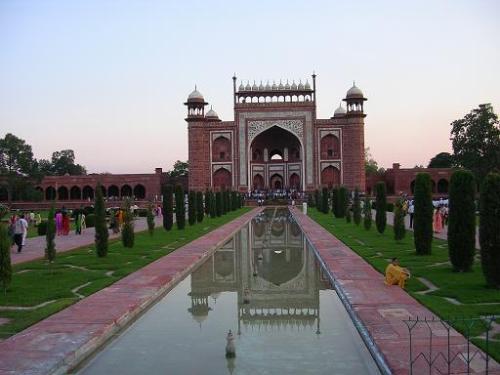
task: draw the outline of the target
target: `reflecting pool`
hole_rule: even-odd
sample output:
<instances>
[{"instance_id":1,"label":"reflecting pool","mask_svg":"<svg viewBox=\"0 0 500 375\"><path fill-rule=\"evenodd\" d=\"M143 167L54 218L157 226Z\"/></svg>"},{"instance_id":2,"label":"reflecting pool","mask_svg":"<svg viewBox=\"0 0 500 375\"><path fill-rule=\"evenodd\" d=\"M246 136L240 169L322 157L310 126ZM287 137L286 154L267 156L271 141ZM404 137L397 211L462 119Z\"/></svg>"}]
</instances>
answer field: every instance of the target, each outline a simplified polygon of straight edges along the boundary
<instances>
[{"instance_id":1,"label":"reflecting pool","mask_svg":"<svg viewBox=\"0 0 500 375\"><path fill-rule=\"evenodd\" d=\"M83 374L379 374L377 367L356 330L335 291L331 287L299 227L291 218L287 210L268 209L255 218L141 317L117 337L79 371ZM236 358L225 359L226 335L230 329L235 334Z\"/></svg>"}]
</instances>

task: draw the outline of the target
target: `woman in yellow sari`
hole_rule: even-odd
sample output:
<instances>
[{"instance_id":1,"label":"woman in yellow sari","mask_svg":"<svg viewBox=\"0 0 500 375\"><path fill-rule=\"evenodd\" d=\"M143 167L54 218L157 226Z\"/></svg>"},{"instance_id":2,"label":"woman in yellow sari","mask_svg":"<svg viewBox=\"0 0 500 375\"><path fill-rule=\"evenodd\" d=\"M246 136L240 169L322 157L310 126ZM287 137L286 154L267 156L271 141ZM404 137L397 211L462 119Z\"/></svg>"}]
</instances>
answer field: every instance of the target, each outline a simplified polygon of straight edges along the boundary
<instances>
[{"instance_id":1,"label":"woman in yellow sari","mask_svg":"<svg viewBox=\"0 0 500 375\"><path fill-rule=\"evenodd\" d=\"M406 280L410 277L410 273L408 269L404 268L399 265L399 261L397 258L393 258L391 262L387 267L385 271L385 283L388 285L398 285L404 289Z\"/></svg>"}]
</instances>

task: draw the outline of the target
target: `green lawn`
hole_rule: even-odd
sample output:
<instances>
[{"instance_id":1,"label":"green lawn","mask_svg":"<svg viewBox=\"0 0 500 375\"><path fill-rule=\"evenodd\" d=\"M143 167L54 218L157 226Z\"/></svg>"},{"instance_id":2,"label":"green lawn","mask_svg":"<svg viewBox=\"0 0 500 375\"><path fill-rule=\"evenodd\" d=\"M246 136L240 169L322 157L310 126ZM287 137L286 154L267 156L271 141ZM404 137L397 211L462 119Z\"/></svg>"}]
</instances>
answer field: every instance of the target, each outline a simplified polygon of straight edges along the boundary
<instances>
[{"instance_id":1,"label":"green lawn","mask_svg":"<svg viewBox=\"0 0 500 375\"><path fill-rule=\"evenodd\" d=\"M181 231L177 230L175 224L172 230L168 232L161 227L157 227L152 237L147 231L136 234L135 245L133 249L125 249L119 240L110 241L109 252L107 258L97 258L93 246L85 247L72 251L58 254L54 263L50 265L44 260L33 261L14 266L12 283L6 295L0 290L0 306L35 306L48 301L55 301L33 310L25 311L8 311L0 309L0 317L12 320L7 324L0 326L0 338L5 338L18 332L60 310L78 301L78 296L71 290L87 283L90 283L77 291L80 295L88 296L165 255L220 226L249 211L251 208L243 208L218 218L211 219L206 216L203 222L190 226L186 223L186 228Z\"/></svg>"},{"instance_id":2,"label":"green lawn","mask_svg":"<svg viewBox=\"0 0 500 375\"><path fill-rule=\"evenodd\" d=\"M408 293L442 318L446 319L458 317L463 318L477 318L490 315L500 315L500 291L486 287L479 260L476 259L472 272L466 273L454 273L449 264L447 242L443 240L433 239L432 255L424 256L416 255L413 240L413 232L407 231L405 239L399 243L394 240L392 226L387 226L384 235L377 233L374 222L370 231L365 230L362 223L358 226L352 223L346 223L345 219L335 219L331 213L326 215L313 208L309 211L309 216L342 241L362 257L380 272L384 273L385 268L392 257L399 257L402 266L409 268L412 273L412 278L408 280L406 289ZM422 277L430 281L440 289L425 295L416 293L427 289L417 278ZM489 352L500 362L500 340L490 342ZM483 324L476 324L471 331L475 337L486 331ZM472 341L485 349L484 340L476 338ZM466 329L464 325L456 323L455 327L463 333ZM442 297L452 298L458 301L459 305L453 304Z\"/></svg>"}]
</instances>

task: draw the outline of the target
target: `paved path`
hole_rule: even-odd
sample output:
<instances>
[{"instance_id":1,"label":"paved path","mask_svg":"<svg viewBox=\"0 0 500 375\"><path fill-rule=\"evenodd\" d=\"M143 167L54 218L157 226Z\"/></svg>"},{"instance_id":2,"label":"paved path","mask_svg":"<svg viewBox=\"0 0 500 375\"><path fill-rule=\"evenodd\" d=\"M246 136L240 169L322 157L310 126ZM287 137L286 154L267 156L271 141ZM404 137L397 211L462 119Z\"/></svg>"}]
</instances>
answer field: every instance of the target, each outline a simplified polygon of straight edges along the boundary
<instances>
[{"instance_id":1,"label":"paved path","mask_svg":"<svg viewBox=\"0 0 500 375\"><path fill-rule=\"evenodd\" d=\"M438 233L434 233L434 237L437 238L442 239L447 241L447 226L445 226L442 231L443 232ZM393 225L394 219L394 213L392 212L387 212L387 222L389 225ZM476 249L480 249L479 240L479 229L480 228L476 227ZM409 228L409 215L405 215L405 225L408 230L412 230L413 232L413 228ZM372 210L372 215L373 219L375 218L376 210Z\"/></svg>"},{"instance_id":2,"label":"paved path","mask_svg":"<svg viewBox=\"0 0 500 375\"><path fill-rule=\"evenodd\" d=\"M108 339L131 321L187 275L192 269L202 262L262 209L256 208L247 213L178 249L170 254L155 261L104 289L59 312L0 343L0 375L14 374L28 374L33 375L59 373L65 373L97 349Z\"/></svg>"},{"instance_id":3,"label":"paved path","mask_svg":"<svg viewBox=\"0 0 500 375\"><path fill-rule=\"evenodd\" d=\"M435 315L399 287L385 285L383 275L378 272L353 251L318 224L298 210L293 210L295 218L304 232L316 249L339 289L341 298L368 332L371 339L383 356L391 371L395 374L409 374L409 338L408 329L403 320L410 318L418 318L439 319ZM427 328L423 324L416 329L413 344L414 359L421 351L428 356L429 348L428 343L429 337ZM438 349L446 354L447 337L446 330L441 326L434 331L432 347L436 356ZM451 329L450 334L452 354L467 352L465 337ZM428 367L424 366L424 361L421 357L415 364L413 375L429 374ZM463 371L465 366L463 361L459 358L454 362L453 371ZM489 366L495 366L495 370L489 373L500 374L500 366L492 361ZM482 373L480 364L484 370L484 360L480 363L473 374ZM443 361L439 360L435 364L442 365ZM471 351L476 348L471 345ZM432 374L439 373L433 370Z\"/></svg>"},{"instance_id":4,"label":"paved path","mask_svg":"<svg viewBox=\"0 0 500 375\"><path fill-rule=\"evenodd\" d=\"M17 264L37 259L44 258L45 254L46 241L45 236L38 236L36 237L28 238L24 247L21 253L17 253L17 246L12 246L11 251L11 258L12 264ZM56 253L65 252L84 246L90 245L94 243L95 232L95 228L87 228L82 235L76 235L74 231L72 231L66 236L56 236L55 240L56 246ZM146 218L137 218L134 222L134 231L137 232L143 231L147 229L147 225ZM156 227L162 226L162 217L155 217ZM109 231L110 235L109 239L118 238L120 234L113 234Z\"/></svg>"}]
</instances>

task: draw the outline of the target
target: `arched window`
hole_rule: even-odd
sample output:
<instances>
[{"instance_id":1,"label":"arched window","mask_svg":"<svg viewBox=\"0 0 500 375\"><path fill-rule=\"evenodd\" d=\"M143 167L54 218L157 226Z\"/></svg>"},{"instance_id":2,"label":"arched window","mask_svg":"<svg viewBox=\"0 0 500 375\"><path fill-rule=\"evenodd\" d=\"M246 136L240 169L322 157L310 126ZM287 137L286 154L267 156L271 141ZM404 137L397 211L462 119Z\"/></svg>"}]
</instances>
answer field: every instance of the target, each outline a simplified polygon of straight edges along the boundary
<instances>
[{"instance_id":1,"label":"arched window","mask_svg":"<svg viewBox=\"0 0 500 375\"><path fill-rule=\"evenodd\" d=\"M122 185L120 193L121 193L121 197L131 197L132 195L132 189L130 185Z\"/></svg>"},{"instance_id":2,"label":"arched window","mask_svg":"<svg viewBox=\"0 0 500 375\"><path fill-rule=\"evenodd\" d=\"M146 195L146 190L144 186L140 184L139 184L135 186L133 191L134 193L135 198L140 199L145 199Z\"/></svg>"},{"instance_id":3,"label":"arched window","mask_svg":"<svg viewBox=\"0 0 500 375\"><path fill-rule=\"evenodd\" d=\"M281 151L277 149L273 149L269 154L270 158L270 160L283 160L283 155Z\"/></svg>"},{"instance_id":4,"label":"arched window","mask_svg":"<svg viewBox=\"0 0 500 375\"><path fill-rule=\"evenodd\" d=\"M441 179L438 181L437 188L437 192L440 193L448 193L448 189L449 185L448 181L445 179Z\"/></svg>"},{"instance_id":5,"label":"arched window","mask_svg":"<svg viewBox=\"0 0 500 375\"><path fill-rule=\"evenodd\" d=\"M59 200L68 200L69 196L69 194L68 189L64 186L60 186L57 191L57 195Z\"/></svg>"},{"instance_id":6,"label":"arched window","mask_svg":"<svg viewBox=\"0 0 500 375\"><path fill-rule=\"evenodd\" d=\"M262 161L262 152L258 149L257 149L253 151L252 156L252 160L255 161Z\"/></svg>"},{"instance_id":7,"label":"arched window","mask_svg":"<svg viewBox=\"0 0 500 375\"><path fill-rule=\"evenodd\" d=\"M224 168L219 168L213 175L213 184L214 188L219 189L227 189L231 187L232 185L231 176L231 172Z\"/></svg>"},{"instance_id":8,"label":"arched window","mask_svg":"<svg viewBox=\"0 0 500 375\"><path fill-rule=\"evenodd\" d=\"M320 153L321 159L340 159L340 143L338 138L332 134L328 134L321 139L320 146Z\"/></svg>"},{"instance_id":9,"label":"arched window","mask_svg":"<svg viewBox=\"0 0 500 375\"><path fill-rule=\"evenodd\" d=\"M86 185L88 186L84 186L82 190L82 198L86 200L93 199L94 199L94 189L90 186Z\"/></svg>"},{"instance_id":10,"label":"arched window","mask_svg":"<svg viewBox=\"0 0 500 375\"><path fill-rule=\"evenodd\" d=\"M118 198L120 195L118 186L114 185L110 185L108 188L108 197L111 197Z\"/></svg>"},{"instance_id":11,"label":"arched window","mask_svg":"<svg viewBox=\"0 0 500 375\"><path fill-rule=\"evenodd\" d=\"M230 141L226 138L221 136L215 139L212 146L212 161L230 161L231 159L231 145Z\"/></svg>"},{"instance_id":12,"label":"arched window","mask_svg":"<svg viewBox=\"0 0 500 375\"><path fill-rule=\"evenodd\" d=\"M82 198L81 189L77 186L72 186L70 190L70 199L73 200L81 200Z\"/></svg>"},{"instance_id":13,"label":"arched window","mask_svg":"<svg viewBox=\"0 0 500 375\"><path fill-rule=\"evenodd\" d=\"M321 184L324 186L328 186L326 187L331 188L340 184L340 171L336 168L332 166L327 166L329 167L324 168L321 173Z\"/></svg>"},{"instance_id":14,"label":"arched window","mask_svg":"<svg viewBox=\"0 0 500 375\"><path fill-rule=\"evenodd\" d=\"M253 190L260 190L264 188L264 179L262 175L260 174L256 174L253 179Z\"/></svg>"},{"instance_id":15,"label":"arched window","mask_svg":"<svg viewBox=\"0 0 500 375\"><path fill-rule=\"evenodd\" d=\"M290 175L289 182L289 188L291 189L300 190L300 178L298 174L297 173L293 173Z\"/></svg>"},{"instance_id":16,"label":"arched window","mask_svg":"<svg viewBox=\"0 0 500 375\"><path fill-rule=\"evenodd\" d=\"M45 192L45 196L46 200L55 200L56 198L56 191L54 187L50 186L46 188Z\"/></svg>"}]
</instances>

